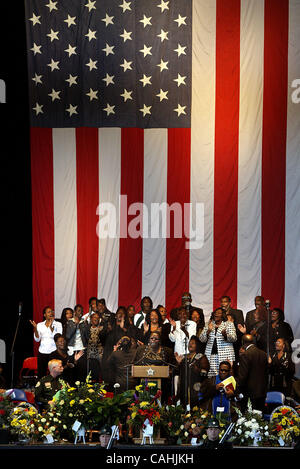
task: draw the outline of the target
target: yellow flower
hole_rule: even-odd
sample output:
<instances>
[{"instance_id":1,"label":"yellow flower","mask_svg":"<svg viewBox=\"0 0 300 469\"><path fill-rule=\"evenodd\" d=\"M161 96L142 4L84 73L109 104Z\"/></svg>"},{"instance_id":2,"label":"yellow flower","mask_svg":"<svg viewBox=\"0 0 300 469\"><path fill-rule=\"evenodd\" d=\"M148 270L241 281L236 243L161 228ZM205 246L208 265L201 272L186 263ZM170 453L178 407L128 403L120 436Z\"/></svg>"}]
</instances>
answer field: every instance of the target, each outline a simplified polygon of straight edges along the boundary
<instances>
[{"instance_id":1,"label":"yellow flower","mask_svg":"<svg viewBox=\"0 0 300 469\"><path fill-rule=\"evenodd\" d=\"M75 389L76 388L72 387L68 389L68 392L71 392L75 390Z\"/></svg>"},{"instance_id":2,"label":"yellow flower","mask_svg":"<svg viewBox=\"0 0 300 469\"><path fill-rule=\"evenodd\" d=\"M89 393L94 393L95 392L94 389L89 389Z\"/></svg>"},{"instance_id":3,"label":"yellow flower","mask_svg":"<svg viewBox=\"0 0 300 469\"><path fill-rule=\"evenodd\" d=\"M135 389L138 391L142 390L143 386L142 385L138 385L138 387L137 385Z\"/></svg>"},{"instance_id":4,"label":"yellow flower","mask_svg":"<svg viewBox=\"0 0 300 469\"><path fill-rule=\"evenodd\" d=\"M137 413L138 412L133 412L131 415L132 419L134 419L136 417Z\"/></svg>"},{"instance_id":5,"label":"yellow flower","mask_svg":"<svg viewBox=\"0 0 300 469\"><path fill-rule=\"evenodd\" d=\"M70 406L73 406L75 404L75 400L71 400L70 402Z\"/></svg>"},{"instance_id":6,"label":"yellow flower","mask_svg":"<svg viewBox=\"0 0 300 469\"><path fill-rule=\"evenodd\" d=\"M147 401L143 401L140 403L140 407L145 407L150 403Z\"/></svg>"},{"instance_id":7,"label":"yellow flower","mask_svg":"<svg viewBox=\"0 0 300 469\"><path fill-rule=\"evenodd\" d=\"M147 386L151 387L155 387L156 385L156 383L151 382L147 384L149 385Z\"/></svg>"}]
</instances>

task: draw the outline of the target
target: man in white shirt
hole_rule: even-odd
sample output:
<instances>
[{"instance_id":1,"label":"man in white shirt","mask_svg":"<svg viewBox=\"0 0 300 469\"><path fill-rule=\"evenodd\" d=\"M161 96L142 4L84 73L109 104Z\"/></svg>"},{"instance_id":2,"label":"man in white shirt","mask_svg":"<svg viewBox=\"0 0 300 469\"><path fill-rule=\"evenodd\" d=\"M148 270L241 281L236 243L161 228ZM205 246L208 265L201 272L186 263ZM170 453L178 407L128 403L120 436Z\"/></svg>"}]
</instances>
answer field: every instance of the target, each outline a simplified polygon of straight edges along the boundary
<instances>
[{"instance_id":1,"label":"man in white shirt","mask_svg":"<svg viewBox=\"0 0 300 469\"><path fill-rule=\"evenodd\" d=\"M43 315L45 320L36 324L35 321L30 321L34 329L34 340L40 343L38 351L38 377L40 378L46 375L48 366L49 357L52 352L56 350L56 345L54 339L56 333L62 334L62 324L55 320L55 313L51 307L48 306L43 309Z\"/></svg>"},{"instance_id":2,"label":"man in white shirt","mask_svg":"<svg viewBox=\"0 0 300 469\"><path fill-rule=\"evenodd\" d=\"M141 311L134 315L134 324L136 327L141 328L145 320L146 315L148 312L150 313L153 307L153 303L150 297L146 296L142 298L141 303Z\"/></svg>"},{"instance_id":3,"label":"man in white shirt","mask_svg":"<svg viewBox=\"0 0 300 469\"><path fill-rule=\"evenodd\" d=\"M188 319L188 313L184 307L180 307L179 312L179 320L177 321L170 319L171 329L169 336L170 340L175 343L174 349L174 353L178 352L178 355L183 355L188 353L188 344L191 337L196 334L197 326L195 322Z\"/></svg>"}]
</instances>

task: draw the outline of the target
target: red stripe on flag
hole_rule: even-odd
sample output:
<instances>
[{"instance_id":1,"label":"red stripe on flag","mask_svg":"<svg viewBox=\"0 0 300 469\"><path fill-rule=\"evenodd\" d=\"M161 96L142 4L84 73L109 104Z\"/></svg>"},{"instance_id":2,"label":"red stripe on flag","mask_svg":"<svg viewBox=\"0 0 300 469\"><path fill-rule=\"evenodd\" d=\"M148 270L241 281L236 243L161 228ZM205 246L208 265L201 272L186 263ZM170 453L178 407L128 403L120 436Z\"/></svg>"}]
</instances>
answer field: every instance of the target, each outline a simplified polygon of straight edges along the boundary
<instances>
[{"instance_id":1,"label":"red stripe on flag","mask_svg":"<svg viewBox=\"0 0 300 469\"><path fill-rule=\"evenodd\" d=\"M240 32L240 0L217 0L216 35L216 95L215 118L215 168L214 191L214 263L213 267L214 289L213 299L214 308L218 305L221 296L227 294L231 297L233 306L236 306L237 296L237 205L238 183L239 104Z\"/></svg>"},{"instance_id":2,"label":"red stripe on flag","mask_svg":"<svg viewBox=\"0 0 300 469\"><path fill-rule=\"evenodd\" d=\"M128 229L135 218L139 216L139 212L132 215L126 215L131 204L138 203L143 203L144 153L144 133L142 129L134 128L127 129L122 129L121 136L121 195L127 196L127 206L121 203L120 212L120 219L121 235L119 247L119 305L127 306L132 303L139 311L142 291L142 236L133 239L128 231ZM135 228L142 234L142 223ZM121 237L124 236L124 228L128 237ZM142 220L142 212L139 219Z\"/></svg>"},{"instance_id":3,"label":"red stripe on flag","mask_svg":"<svg viewBox=\"0 0 300 469\"><path fill-rule=\"evenodd\" d=\"M98 238L96 232L97 219L96 210L99 203L99 187L98 138L98 128L76 128L76 169L77 191L77 288L76 301L84 306L86 312L88 308L88 299L92 296L97 297L98 273Z\"/></svg>"},{"instance_id":4,"label":"red stripe on flag","mask_svg":"<svg viewBox=\"0 0 300 469\"><path fill-rule=\"evenodd\" d=\"M42 311L45 306L54 307L54 213L53 190L53 157L52 130L47 128L31 128L31 174L32 208L32 238L33 260L33 319L36 323L43 320ZM36 353L38 345L35 341L34 346Z\"/></svg>"},{"instance_id":5,"label":"red stripe on flag","mask_svg":"<svg viewBox=\"0 0 300 469\"><path fill-rule=\"evenodd\" d=\"M180 203L182 212L181 223L181 228L178 224L174 225L174 214L171 210L170 217L170 235L166 243L166 307L169 312L173 308L181 305L181 297L183 293L189 291L189 249L186 248L186 242L189 239L184 236L189 234L189 230L185 226L189 228L189 211L183 206L190 203L190 176L191 162L190 158L191 142L191 133L190 129L184 128L178 129L168 129L168 163L167 186L167 201L169 208L173 204ZM176 238L176 231L180 227L183 236ZM184 217L187 217L185 221Z\"/></svg>"},{"instance_id":6,"label":"red stripe on flag","mask_svg":"<svg viewBox=\"0 0 300 469\"><path fill-rule=\"evenodd\" d=\"M287 116L288 61L288 33L289 15L288 0L265 0L265 36L264 59L264 86L263 109L262 163L262 294L272 301L273 306L283 307L284 301L285 267L285 188L286 166L286 138Z\"/></svg>"}]
</instances>

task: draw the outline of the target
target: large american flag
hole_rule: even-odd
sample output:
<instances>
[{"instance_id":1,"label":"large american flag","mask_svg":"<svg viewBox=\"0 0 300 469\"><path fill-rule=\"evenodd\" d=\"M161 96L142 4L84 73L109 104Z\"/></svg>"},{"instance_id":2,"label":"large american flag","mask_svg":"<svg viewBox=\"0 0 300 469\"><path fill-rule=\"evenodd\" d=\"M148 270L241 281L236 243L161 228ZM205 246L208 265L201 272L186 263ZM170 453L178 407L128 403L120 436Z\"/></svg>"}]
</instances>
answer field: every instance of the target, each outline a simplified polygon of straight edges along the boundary
<instances>
[{"instance_id":1,"label":"large american flag","mask_svg":"<svg viewBox=\"0 0 300 469\"><path fill-rule=\"evenodd\" d=\"M272 306L283 307L296 336L300 334L299 308L300 300L300 107L295 81L300 78L300 0L170 0L50 1L26 0L26 12L31 130L34 297L34 317L40 320L42 308L47 304L53 305L59 317L63 307L82 303L86 309L89 296L105 297L109 309L115 311L118 305L139 304L143 295L149 295L155 304L165 304L168 310L178 305L183 291L191 291L194 304L202 307L207 315L218 303L221 295L230 294L233 304L245 312L253 308L254 296L261 294L270 299ZM137 215L126 213L120 205L120 195L127 195L127 205L141 201L148 207L153 203L204 204L204 243L200 249L186 250L186 235L178 238L173 231L170 238L97 238L98 203L112 203L118 210L117 227L129 224ZM194 227L195 213L191 208L190 227Z\"/></svg>"}]
</instances>

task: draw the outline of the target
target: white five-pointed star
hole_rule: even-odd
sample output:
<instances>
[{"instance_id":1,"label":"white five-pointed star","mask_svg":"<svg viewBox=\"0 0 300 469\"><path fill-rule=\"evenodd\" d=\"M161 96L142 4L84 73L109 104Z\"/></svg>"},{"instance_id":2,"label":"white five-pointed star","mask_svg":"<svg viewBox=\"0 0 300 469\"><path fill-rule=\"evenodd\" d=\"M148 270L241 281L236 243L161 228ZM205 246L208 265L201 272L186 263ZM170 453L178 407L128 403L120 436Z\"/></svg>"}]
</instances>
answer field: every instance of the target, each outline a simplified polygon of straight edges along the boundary
<instances>
[{"instance_id":1,"label":"white five-pointed star","mask_svg":"<svg viewBox=\"0 0 300 469\"><path fill-rule=\"evenodd\" d=\"M127 70L132 70L131 63L132 65L132 61L128 62L125 58L122 65L121 63L120 66L121 68L122 66L124 73Z\"/></svg>"},{"instance_id":2,"label":"white five-pointed star","mask_svg":"<svg viewBox=\"0 0 300 469\"><path fill-rule=\"evenodd\" d=\"M144 27L144 28L148 25L152 26L150 25L152 25L151 21L152 17L146 17L144 13L143 19L139 20L139 22L143 23Z\"/></svg>"},{"instance_id":3,"label":"white five-pointed star","mask_svg":"<svg viewBox=\"0 0 300 469\"><path fill-rule=\"evenodd\" d=\"M75 50L77 46L72 47L70 44L69 45L68 49L65 49L65 53L66 51L69 55L70 58L72 54L76 55L78 54L75 51Z\"/></svg>"},{"instance_id":4,"label":"white five-pointed star","mask_svg":"<svg viewBox=\"0 0 300 469\"><path fill-rule=\"evenodd\" d=\"M108 86L110 84L114 84L113 78L114 80L114 75L111 76L107 73L105 78L101 80L106 82L106 86Z\"/></svg>"},{"instance_id":5,"label":"white five-pointed star","mask_svg":"<svg viewBox=\"0 0 300 469\"><path fill-rule=\"evenodd\" d=\"M185 110L186 106L181 106L179 103L178 106L175 110L174 108L175 113L176 111L178 115L178 117L182 114L186 114Z\"/></svg>"},{"instance_id":6,"label":"white five-pointed star","mask_svg":"<svg viewBox=\"0 0 300 469\"><path fill-rule=\"evenodd\" d=\"M166 40L170 39L168 37L168 30L167 32L161 29L161 33L156 36L160 37L162 43L165 39Z\"/></svg>"},{"instance_id":7,"label":"white five-pointed star","mask_svg":"<svg viewBox=\"0 0 300 469\"><path fill-rule=\"evenodd\" d=\"M84 6L86 7L89 9L89 13L92 9L96 9L95 5L96 1L93 1L89 0L87 4Z\"/></svg>"},{"instance_id":8,"label":"white five-pointed star","mask_svg":"<svg viewBox=\"0 0 300 469\"><path fill-rule=\"evenodd\" d=\"M115 114L114 107L115 109L115 105L112 105L112 106L108 103L107 102L107 107L102 110L106 111L107 115L107 116L111 114Z\"/></svg>"},{"instance_id":9,"label":"white five-pointed star","mask_svg":"<svg viewBox=\"0 0 300 469\"><path fill-rule=\"evenodd\" d=\"M125 103L127 100L128 99L132 100L133 99L131 95L132 93L132 91L129 91L125 89L124 90L123 94L119 95L123 97Z\"/></svg>"},{"instance_id":10,"label":"white five-pointed star","mask_svg":"<svg viewBox=\"0 0 300 469\"><path fill-rule=\"evenodd\" d=\"M41 21L40 23L39 18L41 18L41 16L36 16L33 12L33 17L28 20L32 21L33 25L33 26L37 24L41 24Z\"/></svg>"},{"instance_id":11,"label":"white five-pointed star","mask_svg":"<svg viewBox=\"0 0 300 469\"><path fill-rule=\"evenodd\" d=\"M40 50L42 46L41 45L39 46L34 43L32 48L29 50L32 50L34 53L35 56L37 53L41 54L41 50Z\"/></svg>"},{"instance_id":12,"label":"white five-pointed star","mask_svg":"<svg viewBox=\"0 0 300 469\"><path fill-rule=\"evenodd\" d=\"M157 5L157 7L161 8L161 12L164 12L164 10L169 10L169 5L168 7L169 1L167 1L161 0L161 1L160 5Z\"/></svg>"},{"instance_id":13,"label":"white five-pointed star","mask_svg":"<svg viewBox=\"0 0 300 469\"><path fill-rule=\"evenodd\" d=\"M127 32L124 28L123 33L124 34L120 34L120 37L122 37L125 43L126 41L127 40L132 40L131 36L132 32Z\"/></svg>"},{"instance_id":14,"label":"white five-pointed star","mask_svg":"<svg viewBox=\"0 0 300 469\"><path fill-rule=\"evenodd\" d=\"M63 21L66 22L68 25L69 28L71 25L76 25L75 21L76 17L77 16L71 17L69 14L68 17L66 20Z\"/></svg>"},{"instance_id":15,"label":"white five-pointed star","mask_svg":"<svg viewBox=\"0 0 300 469\"><path fill-rule=\"evenodd\" d=\"M88 66L90 69L90 71L94 69L97 69L96 62L97 64L97 60L95 61L94 62L91 58L88 63L85 65Z\"/></svg>"},{"instance_id":16,"label":"white five-pointed star","mask_svg":"<svg viewBox=\"0 0 300 469\"><path fill-rule=\"evenodd\" d=\"M89 30L87 34L84 36L88 37L89 41L89 43L92 39L96 39L96 35L95 37L96 31L91 31L90 27Z\"/></svg>"},{"instance_id":17,"label":"white five-pointed star","mask_svg":"<svg viewBox=\"0 0 300 469\"><path fill-rule=\"evenodd\" d=\"M47 64L51 69L51 72L56 69L56 70L60 70L59 65L58 67L59 61L55 61L52 59L51 58L51 63Z\"/></svg>"},{"instance_id":18,"label":"white five-pointed star","mask_svg":"<svg viewBox=\"0 0 300 469\"><path fill-rule=\"evenodd\" d=\"M114 25L112 24L114 24L112 20L113 20L114 16L109 16L106 12L106 17L101 20L104 22L105 22L106 27L110 24Z\"/></svg>"},{"instance_id":19,"label":"white five-pointed star","mask_svg":"<svg viewBox=\"0 0 300 469\"><path fill-rule=\"evenodd\" d=\"M160 102L164 99L166 99L167 101L168 97L167 98L168 91L163 91L161 88L160 90L160 94L159 92L156 96L160 98Z\"/></svg>"},{"instance_id":20,"label":"white five-pointed star","mask_svg":"<svg viewBox=\"0 0 300 469\"><path fill-rule=\"evenodd\" d=\"M185 51L186 47L187 46L182 46L179 44L178 43L178 48L173 50L176 52L177 52L179 58L182 54L186 55Z\"/></svg>"},{"instance_id":21,"label":"white five-pointed star","mask_svg":"<svg viewBox=\"0 0 300 469\"><path fill-rule=\"evenodd\" d=\"M142 79L138 80L141 81L143 83L143 87L144 87L148 84L150 85L152 84L150 80L151 80L151 76L147 76L144 74Z\"/></svg>"},{"instance_id":22,"label":"white five-pointed star","mask_svg":"<svg viewBox=\"0 0 300 469\"><path fill-rule=\"evenodd\" d=\"M69 86L70 88L73 84L77 85L77 81L76 81L78 77L79 76L73 76L70 74L69 73L69 78L65 80L65 81L69 82Z\"/></svg>"},{"instance_id":23,"label":"white five-pointed star","mask_svg":"<svg viewBox=\"0 0 300 469\"><path fill-rule=\"evenodd\" d=\"M182 25L186 25L186 22L185 21L187 17L183 17L179 14L177 19L173 20L178 23L178 27L180 27Z\"/></svg>"},{"instance_id":24,"label":"white five-pointed star","mask_svg":"<svg viewBox=\"0 0 300 469\"><path fill-rule=\"evenodd\" d=\"M42 75L37 75L35 72L35 77L31 79L35 82L36 86L38 83L42 84L42 80L41 79Z\"/></svg>"},{"instance_id":25,"label":"white five-pointed star","mask_svg":"<svg viewBox=\"0 0 300 469\"><path fill-rule=\"evenodd\" d=\"M92 90L90 87L90 91L85 95L89 96L91 102L94 99L98 99L97 92L98 94L98 90Z\"/></svg>"},{"instance_id":26,"label":"white five-pointed star","mask_svg":"<svg viewBox=\"0 0 300 469\"><path fill-rule=\"evenodd\" d=\"M131 10L130 3L131 5L131 2L127 2L124 0L122 1L124 2L120 5L118 6L123 9L123 13L127 10Z\"/></svg>"},{"instance_id":27,"label":"white five-pointed star","mask_svg":"<svg viewBox=\"0 0 300 469\"><path fill-rule=\"evenodd\" d=\"M52 10L57 10L56 4L58 3L56 2L52 2L52 0L49 0L49 4L45 5L48 7L51 13Z\"/></svg>"},{"instance_id":28,"label":"white five-pointed star","mask_svg":"<svg viewBox=\"0 0 300 469\"><path fill-rule=\"evenodd\" d=\"M49 37L50 37L51 41L51 42L56 39L57 40L59 40L58 36L59 32L57 32L59 31L55 32L51 29L50 33L46 35Z\"/></svg>"},{"instance_id":29,"label":"white five-pointed star","mask_svg":"<svg viewBox=\"0 0 300 469\"><path fill-rule=\"evenodd\" d=\"M139 111L143 113L143 117L145 117L145 115L150 114L151 116L151 114L150 110L152 106L147 106L144 104L143 108L139 109Z\"/></svg>"},{"instance_id":30,"label":"white five-pointed star","mask_svg":"<svg viewBox=\"0 0 300 469\"><path fill-rule=\"evenodd\" d=\"M144 55L145 58L147 55L152 55L151 51L152 47L152 46L147 47L144 43L144 48L139 51L142 52Z\"/></svg>"},{"instance_id":31,"label":"white five-pointed star","mask_svg":"<svg viewBox=\"0 0 300 469\"><path fill-rule=\"evenodd\" d=\"M103 49L101 50L104 51L106 54L107 57L109 54L114 54L113 50L115 46L109 46L106 42L106 47Z\"/></svg>"},{"instance_id":32,"label":"white five-pointed star","mask_svg":"<svg viewBox=\"0 0 300 469\"><path fill-rule=\"evenodd\" d=\"M35 110L37 116L39 113L43 113L42 107L44 106L42 105L41 105L38 103L37 102L35 107L33 107L33 110Z\"/></svg>"},{"instance_id":33,"label":"white five-pointed star","mask_svg":"<svg viewBox=\"0 0 300 469\"><path fill-rule=\"evenodd\" d=\"M181 84L187 85L186 84L185 82L186 76L181 76L178 72L178 75L176 79L174 79L175 83L176 81L177 83L178 88Z\"/></svg>"},{"instance_id":34,"label":"white five-pointed star","mask_svg":"<svg viewBox=\"0 0 300 469\"><path fill-rule=\"evenodd\" d=\"M77 106L78 105L74 106L71 104L70 104L68 109L66 109L66 112L69 112L69 117L70 117L74 114L78 114L77 111Z\"/></svg>"},{"instance_id":35,"label":"white five-pointed star","mask_svg":"<svg viewBox=\"0 0 300 469\"><path fill-rule=\"evenodd\" d=\"M168 61L164 62L161 58L161 60L160 64L157 64L158 67L160 67L160 72L164 71L162 70L167 70L168 68L167 63L168 65Z\"/></svg>"},{"instance_id":36,"label":"white five-pointed star","mask_svg":"<svg viewBox=\"0 0 300 469\"><path fill-rule=\"evenodd\" d=\"M62 91L55 91L53 88L52 91L50 94L47 95L50 96L52 98L52 102L56 99L60 100L61 99L59 95L59 93Z\"/></svg>"}]
</instances>

